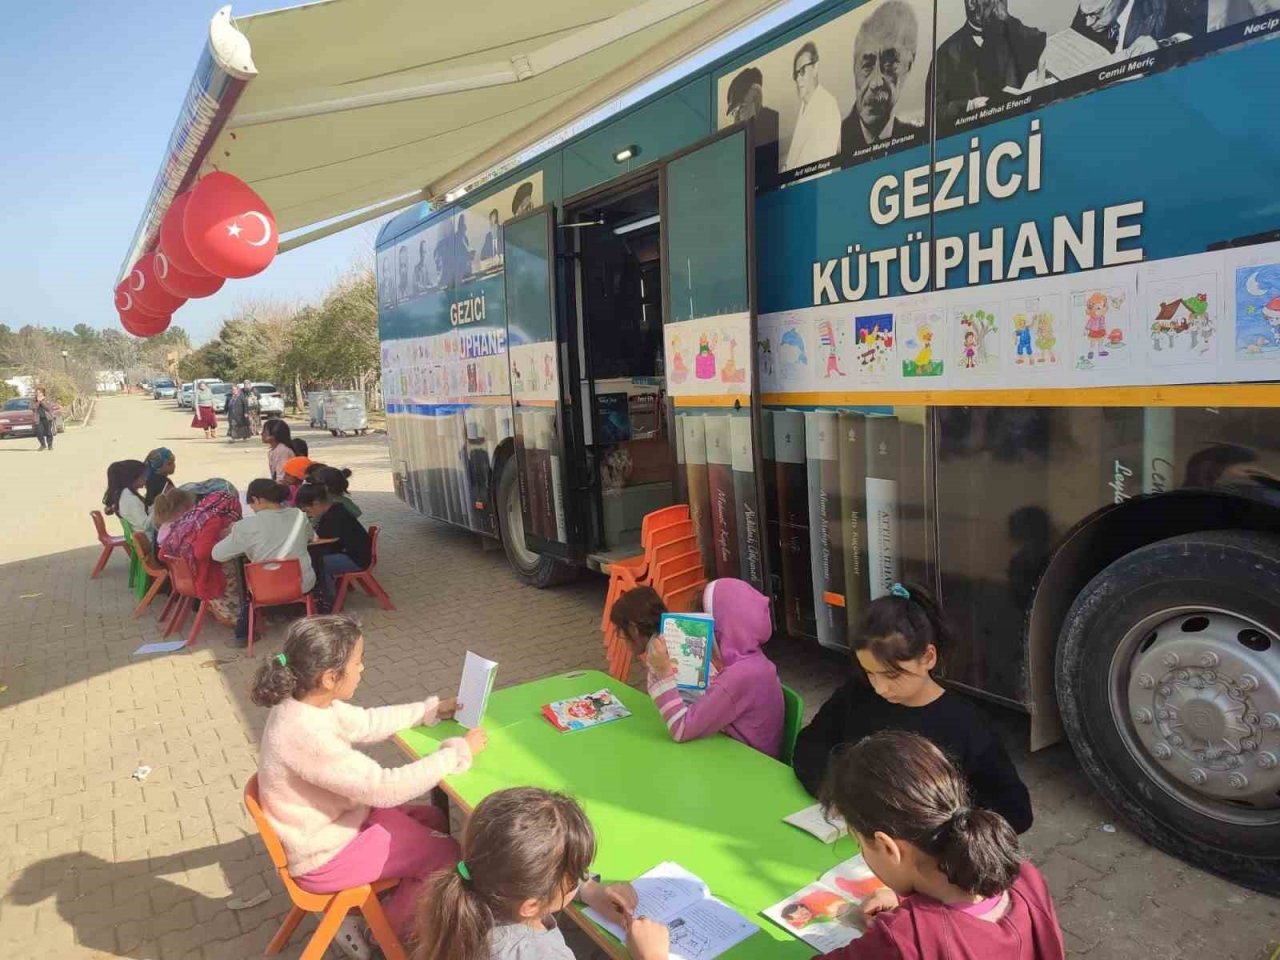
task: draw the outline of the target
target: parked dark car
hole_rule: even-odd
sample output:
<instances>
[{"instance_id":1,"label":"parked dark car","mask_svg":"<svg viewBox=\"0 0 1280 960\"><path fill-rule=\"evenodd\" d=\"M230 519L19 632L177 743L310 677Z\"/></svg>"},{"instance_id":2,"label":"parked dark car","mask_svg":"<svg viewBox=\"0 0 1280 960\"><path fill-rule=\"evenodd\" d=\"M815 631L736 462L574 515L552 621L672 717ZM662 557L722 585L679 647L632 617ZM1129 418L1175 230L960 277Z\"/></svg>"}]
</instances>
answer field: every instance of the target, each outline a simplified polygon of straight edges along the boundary
<instances>
[{"instance_id":1,"label":"parked dark car","mask_svg":"<svg viewBox=\"0 0 1280 960\"><path fill-rule=\"evenodd\" d=\"M0 407L0 439L31 436L35 435L35 417L32 407L35 399L28 397L20 397L7 400ZM55 415L54 433L64 432L63 412L56 402L49 400L49 404Z\"/></svg>"}]
</instances>

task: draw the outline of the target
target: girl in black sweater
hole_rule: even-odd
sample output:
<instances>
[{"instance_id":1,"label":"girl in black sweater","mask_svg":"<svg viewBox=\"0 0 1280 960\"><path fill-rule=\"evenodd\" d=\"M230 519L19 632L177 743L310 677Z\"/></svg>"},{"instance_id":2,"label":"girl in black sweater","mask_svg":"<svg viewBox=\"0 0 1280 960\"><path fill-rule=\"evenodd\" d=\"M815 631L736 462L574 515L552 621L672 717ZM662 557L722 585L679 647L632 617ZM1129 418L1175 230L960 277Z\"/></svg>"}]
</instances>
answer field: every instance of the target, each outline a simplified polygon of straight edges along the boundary
<instances>
[{"instance_id":1,"label":"girl in black sweater","mask_svg":"<svg viewBox=\"0 0 1280 960\"><path fill-rule=\"evenodd\" d=\"M819 796L832 749L841 744L855 742L882 730L895 729L921 734L948 753L965 775L978 806L998 812L1019 834L1030 828L1033 819L1029 794L998 738L972 703L938 685L930 673L938 663L940 647L947 642L947 630L936 603L920 588L895 584L888 595L875 600L869 607L854 644L857 674L825 703L812 722L799 735L792 762L797 776L811 794Z\"/></svg>"},{"instance_id":2,"label":"girl in black sweater","mask_svg":"<svg viewBox=\"0 0 1280 960\"><path fill-rule=\"evenodd\" d=\"M334 600L336 576L366 569L372 560L372 542L369 533L355 516L339 502L332 501L328 491L321 485L308 483L299 488L295 504L316 523L316 538L336 540L322 553L312 550L318 582L324 598L330 603Z\"/></svg>"}]
</instances>

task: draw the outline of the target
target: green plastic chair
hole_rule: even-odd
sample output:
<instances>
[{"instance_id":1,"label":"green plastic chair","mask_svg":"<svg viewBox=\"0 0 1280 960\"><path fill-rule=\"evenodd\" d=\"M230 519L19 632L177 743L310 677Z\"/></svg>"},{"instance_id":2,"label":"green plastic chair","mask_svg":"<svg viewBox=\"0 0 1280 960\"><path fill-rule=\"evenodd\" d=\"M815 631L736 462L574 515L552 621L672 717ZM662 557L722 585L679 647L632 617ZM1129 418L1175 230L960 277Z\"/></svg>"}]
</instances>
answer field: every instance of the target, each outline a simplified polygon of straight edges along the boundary
<instances>
[{"instance_id":1,"label":"green plastic chair","mask_svg":"<svg viewBox=\"0 0 1280 960\"><path fill-rule=\"evenodd\" d=\"M784 725L781 760L789 766L792 762L796 743L803 724L804 704L802 697L794 690L783 684L781 687L784 699Z\"/></svg>"},{"instance_id":2,"label":"green plastic chair","mask_svg":"<svg viewBox=\"0 0 1280 960\"><path fill-rule=\"evenodd\" d=\"M131 524L124 517L118 517L124 532L126 549L130 560L130 565L128 585L133 592L136 600L140 602L147 594L150 584L150 578L145 571L142 558L138 556L134 547L133 536L134 531Z\"/></svg>"}]
</instances>

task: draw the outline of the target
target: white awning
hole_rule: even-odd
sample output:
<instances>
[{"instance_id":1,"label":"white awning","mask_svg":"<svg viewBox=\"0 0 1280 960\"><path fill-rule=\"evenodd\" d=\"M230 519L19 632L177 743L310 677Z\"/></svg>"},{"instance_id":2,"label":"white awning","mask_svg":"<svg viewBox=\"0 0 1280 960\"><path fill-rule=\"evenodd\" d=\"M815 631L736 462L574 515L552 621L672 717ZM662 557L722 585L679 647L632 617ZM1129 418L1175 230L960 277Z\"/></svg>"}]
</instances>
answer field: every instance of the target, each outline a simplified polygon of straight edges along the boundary
<instances>
[{"instance_id":1,"label":"white awning","mask_svg":"<svg viewBox=\"0 0 1280 960\"><path fill-rule=\"evenodd\" d=\"M778 5L779 0L491 0L451 3L429 0L324 0L316 3L234 19L226 7L212 21L210 39L125 266L154 243L155 231L173 196L205 172L218 168L244 179L268 202L283 234L397 200L436 199ZM219 113L210 67L236 78Z\"/></svg>"}]
</instances>

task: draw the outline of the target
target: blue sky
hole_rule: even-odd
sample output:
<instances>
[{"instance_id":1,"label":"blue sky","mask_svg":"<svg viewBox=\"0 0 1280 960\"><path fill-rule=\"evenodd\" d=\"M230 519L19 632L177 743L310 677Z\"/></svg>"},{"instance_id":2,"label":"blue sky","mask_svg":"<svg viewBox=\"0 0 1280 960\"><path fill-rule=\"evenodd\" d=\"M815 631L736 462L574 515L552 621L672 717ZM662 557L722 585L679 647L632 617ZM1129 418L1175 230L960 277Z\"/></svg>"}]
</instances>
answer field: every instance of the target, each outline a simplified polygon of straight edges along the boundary
<instances>
[{"instance_id":1,"label":"blue sky","mask_svg":"<svg viewBox=\"0 0 1280 960\"><path fill-rule=\"evenodd\" d=\"M81 322L100 328L119 327L111 293L204 42L208 20L218 8L219 0L53 0L13 6L0 33L0 121L4 134L0 151L0 283L6 291L0 322L16 328L28 323L69 328ZM198 343L214 336L223 320L244 297L271 296L292 300L313 298L358 258L371 254L377 226L367 224L281 255L262 275L230 283L211 298L189 301L173 318ZM232 7L237 16L287 5L286 0L241 0Z\"/></svg>"}]
</instances>

